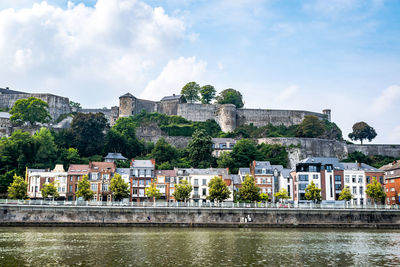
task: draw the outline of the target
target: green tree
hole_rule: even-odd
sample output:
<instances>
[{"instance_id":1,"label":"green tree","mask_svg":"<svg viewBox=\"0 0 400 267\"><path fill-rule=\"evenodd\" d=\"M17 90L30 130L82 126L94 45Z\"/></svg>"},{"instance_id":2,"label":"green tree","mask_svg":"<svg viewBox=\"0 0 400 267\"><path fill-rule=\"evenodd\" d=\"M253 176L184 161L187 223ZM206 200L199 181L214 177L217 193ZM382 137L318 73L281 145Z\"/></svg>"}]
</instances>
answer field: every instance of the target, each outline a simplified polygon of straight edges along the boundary
<instances>
[{"instance_id":1,"label":"green tree","mask_svg":"<svg viewBox=\"0 0 400 267\"><path fill-rule=\"evenodd\" d=\"M37 148L35 158L35 162L39 164L38 167L51 168L53 167L57 158L57 147L54 141L54 138L51 133L47 128L43 127L33 135L33 139Z\"/></svg>"},{"instance_id":2,"label":"green tree","mask_svg":"<svg viewBox=\"0 0 400 267\"><path fill-rule=\"evenodd\" d=\"M172 195L173 195L176 201L181 201L186 202L190 197L190 195L193 189L192 185L186 180L182 180L179 184L175 184L175 190Z\"/></svg>"},{"instance_id":3,"label":"green tree","mask_svg":"<svg viewBox=\"0 0 400 267\"><path fill-rule=\"evenodd\" d=\"M92 199L94 195L94 193L90 188L90 183L88 180L88 176L86 175L84 175L80 181L78 183L78 191L76 192L76 196L77 198L81 197L85 200L88 201Z\"/></svg>"},{"instance_id":4,"label":"green tree","mask_svg":"<svg viewBox=\"0 0 400 267\"><path fill-rule=\"evenodd\" d=\"M258 201L260 198L260 188L256 186L255 182L254 177L247 175L246 176L239 189L239 199L242 201L251 201L249 202Z\"/></svg>"},{"instance_id":5,"label":"green tree","mask_svg":"<svg viewBox=\"0 0 400 267\"><path fill-rule=\"evenodd\" d=\"M232 172L236 167L236 163L232 157L231 152L224 152L220 154L220 155L217 159L217 164L219 168L229 168L230 172Z\"/></svg>"},{"instance_id":6,"label":"green tree","mask_svg":"<svg viewBox=\"0 0 400 267\"><path fill-rule=\"evenodd\" d=\"M376 137L378 135L377 134L374 128L370 126L366 123L362 121L361 122L355 123L352 128L353 129L352 133L351 133L348 135L351 140L360 140L361 142L361 144L363 144L363 140L366 139L370 141Z\"/></svg>"},{"instance_id":7,"label":"green tree","mask_svg":"<svg viewBox=\"0 0 400 267\"><path fill-rule=\"evenodd\" d=\"M20 176L14 175L13 181L11 185L8 188L8 197L12 199L26 199L27 197L27 187L28 185L26 181Z\"/></svg>"},{"instance_id":8,"label":"green tree","mask_svg":"<svg viewBox=\"0 0 400 267\"><path fill-rule=\"evenodd\" d=\"M145 192L146 196L153 199L153 201L154 203L156 199L161 197L162 195L159 189L157 189L156 185L153 181L153 184L152 182L149 188L148 186L145 190Z\"/></svg>"},{"instance_id":9,"label":"green tree","mask_svg":"<svg viewBox=\"0 0 400 267\"><path fill-rule=\"evenodd\" d=\"M0 175L0 193L6 193L10 184L13 182L13 178L15 174L15 172L16 171L12 170Z\"/></svg>"},{"instance_id":10,"label":"green tree","mask_svg":"<svg viewBox=\"0 0 400 267\"><path fill-rule=\"evenodd\" d=\"M82 156L89 156L98 154L102 154L103 150L104 142L104 133L108 128L108 122L103 113L89 114L77 113L74 117L72 121L71 126L74 136L75 146L79 151Z\"/></svg>"},{"instance_id":11,"label":"green tree","mask_svg":"<svg viewBox=\"0 0 400 267\"><path fill-rule=\"evenodd\" d=\"M232 173L237 173L239 167L247 167L251 165L249 164L255 160L263 160L264 158L258 149L254 141L247 139L241 139L234 146L230 156L232 157L234 163L234 168L230 169Z\"/></svg>"},{"instance_id":12,"label":"green tree","mask_svg":"<svg viewBox=\"0 0 400 267\"><path fill-rule=\"evenodd\" d=\"M207 197L207 199L213 202L215 201L219 202L223 202L224 200L228 199L231 193L223 179L220 177L216 176L212 178L208 184L209 190L209 194Z\"/></svg>"},{"instance_id":13,"label":"green tree","mask_svg":"<svg viewBox=\"0 0 400 267\"><path fill-rule=\"evenodd\" d=\"M181 93L185 98L185 99L191 103L198 101L200 99L199 96L200 86L195 82L189 82L182 88Z\"/></svg>"},{"instance_id":14,"label":"green tree","mask_svg":"<svg viewBox=\"0 0 400 267\"><path fill-rule=\"evenodd\" d=\"M289 161L288 157L288 153L285 146L283 146L279 144L269 144L263 143L259 145L258 144L257 148L263 156L263 160L268 161L272 164L275 165L281 165L285 167L288 166Z\"/></svg>"},{"instance_id":15,"label":"green tree","mask_svg":"<svg viewBox=\"0 0 400 267\"><path fill-rule=\"evenodd\" d=\"M265 203L269 201L269 195L266 193L262 193L259 195L259 199L263 202Z\"/></svg>"},{"instance_id":16,"label":"green tree","mask_svg":"<svg viewBox=\"0 0 400 267\"><path fill-rule=\"evenodd\" d=\"M349 200L353 199L353 195L351 194L349 186L345 186L342 190L339 196L339 200L351 201Z\"/></svg>"},{"instance_id":17,"label":"green tree","mask_svg":"<svg viewBox=\"0 0 400 267\"><path fill-rule=\"evenodd\" d=\"M116 173L115 173L113 178L111 179L110 184L110 191L112 192L114 200L119 201L120 201L125 198L129 197L129 186L122 178L120 174Z\"/></svg>"},{"instance_id":18,"label":"green tree","mask_svg":"<svg viewBox=\"0 0 400 267\"><path fill-rule=\"evenodd\" d=\"M367 184L366 194L372 199L373 199L374 203L384 202L386 197L386 195L382 186L377 180L376 178L373 178L372 182L369 184Z\"/></svg>"},{"instance_id":19,"label":"green tree","mask_svg":"<svg viewBox=\"0 0 400 267\"><path fill-rule=\"evenodd\" d=\"M15 123L20 124L27 122L32 126L38 123L48 123L51 119L50 113L48 111L48 105L45 101L38 99L34 97L30 97L27 99L20 99L15 102L10 112L11 116L10 120Z\"/></svg>"},{"instance_id":20,"label":"green tree","mask_svg":"<svg viewBox=\"0 0 400 267\"><path fill-rule=\"evenodd\" d=\"M213 143L211 137L207 134L205 130L201 129L195 131L192 137L192 139L189 143L187 147L188 153L189 158L193 167L198 168L204 168L209 167L213 160L212 153L212 147Z\"/></svg>"},{"instance_id":21,"label":"green tree","mask_svg":"<svg viewBox=\"0 0 400 267\"><path fill-rule=\"evenodd\" d=\"M48 183L44 184L41 190L42 196L43 198L52 197L54 199L59 197L59 192L58 194L57 188L54 183L55 182L50 182L52 183Z\"/></svg>"},{"instance_id":22,"label":"green tree","mask_svg":"<svg viewBox=\"0 0 400 267\"><path fill-rule=\"evenodd\" d=\"M311 200L315 202L320 201L321 201L321 189L317 187L313 181L311 181L311 183L306 187L305 192L305 196L307 200Z\"/></svg>"},{"instance_id":23,"label":"green tree","mask_svg":"<svg viewBox=\"0 0 400 267\"><path fill-rule=\"evenodd\" d=\"M324 125L322 121L317 117L313 115L306 115L303 120L301 124L298 125L297 129L297 133L296 133L298 137L302 137L315 138L321 136L325 131Z\"/></svg>"},{"instance_id":24,"label":"green tree","mask_svg":"<svg viewBox=\"0 0 400 267\"><path fill-rule=\"evenodd\" d=\"M177 148L167 143L164 138L160 138L155 145L152 151L151 152L150 157L155 159L157 164L161 164L165 162L169 162L173 161L177 159L179 155L179 152Z\"/></svg>"},{"instance_id":25,"label":"green tree","mask_svg":"<svg viewBox=\"0 0 400 267\"><path fill-rule=\"evenodd\" d=\"M210 85L205 85L200 88L201 102L203 104L210 104L212 100L213 99L214 99L216 94L216 90L215 90L214 86Z\"/></svg>"},{"instance_id":26,"label":"green tree","mask_svg":"<svg viewBox=\"0 0 400 267\"><path fill-rule=\"evenodd\" d=\"M291 198L289 196L288 193L288 192L285 188L281 188L281 189L273 195L279 200L283 201Z\"/></svg>"},{"instance_id":27,"label":"green tree","mask_svg":"<svg viewBox=\"0 0 400 267\"><path fill-rule=\"evenodd\" d=\"M231 88L221 91L220 93L216 98L218 104L233 104L237 107L235 108L241 108L244 106L242 94L238 91Z\"/></svg>"},{"instance_id":28,"label":"green tree","mask_svg":"<svg viewBox=\"0 0 400 267\"><path fill-rule=\"evenodd\" d=\"M73 112L79 112L82 108L80 103L71 101L70 100L69 104Z\"/></svg>"}]
</instances>

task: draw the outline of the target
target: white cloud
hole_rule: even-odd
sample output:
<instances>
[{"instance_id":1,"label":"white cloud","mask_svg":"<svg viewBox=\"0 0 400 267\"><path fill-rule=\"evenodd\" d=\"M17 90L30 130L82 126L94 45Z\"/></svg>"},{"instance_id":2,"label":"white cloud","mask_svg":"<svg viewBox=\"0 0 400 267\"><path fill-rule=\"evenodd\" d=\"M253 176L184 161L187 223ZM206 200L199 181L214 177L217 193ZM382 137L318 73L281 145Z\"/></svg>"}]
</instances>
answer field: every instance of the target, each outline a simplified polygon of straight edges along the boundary
<instances>
[{"instance_id":1,"label":"white cloud","mask_svg":"<svg viewBox=\"0 0 400 267\"><path fill-rule=\"evenodd\" d=\"M393 103L400 99L400 86L398 85L392 85L385 89L382 93L374 102L373 107L373 111L378 112L376 113L381 113L387 110L392 107Z\"/></svg>"},{"instance_id":2,"label":"white cloud","mask_svg":"<svg viewBox=\"0 0 400 267\"><path fill-rule=\"evenodd\" d=\"M294 97L298 91L298 86L294 85L291 85L282 91L276 96L275 101L279 102L280 103L290 100L293 100L294 98Z\"/></svg>"},{"instance_id":3,"label":"white cloud","mask_svg":"<svg viewBox=\"0 0 400 267\"><path fill-rule=\"evenodd\" d=\"M179 94L182 87L188 82L193 81L200 82L206 72L207 62L201 60L197 60L196 57L191 57L187 58L183 57L179 57L178 59L170 60L155 80L150 81L143 92L140 96L141 98L157 100L160 100L163 96L175 94Z\"/></svg>"},{"instance_id":4,"label":"white cloud","mask_svg":"<svg viewBox=\"0 0 400 267\"><path fill-rule=\"evenodd\" d=\"M170 16L161 7L153 8L140 0L98 0L93 7L82 4L66 4L65 0L63 7L45 2L36 3L27 8L0 10L0 73L1 87L8 86L16 90L49 92L67 96L80 101L85 106L110 106L110 100L117 103L119 94L133 88L142 89L158 70L156 67L167 63L170 58L178 55L180 44L186 40L186 26L181 20ZM33 1L20 1L22 6Z\"/></svg>"}]
</instances>

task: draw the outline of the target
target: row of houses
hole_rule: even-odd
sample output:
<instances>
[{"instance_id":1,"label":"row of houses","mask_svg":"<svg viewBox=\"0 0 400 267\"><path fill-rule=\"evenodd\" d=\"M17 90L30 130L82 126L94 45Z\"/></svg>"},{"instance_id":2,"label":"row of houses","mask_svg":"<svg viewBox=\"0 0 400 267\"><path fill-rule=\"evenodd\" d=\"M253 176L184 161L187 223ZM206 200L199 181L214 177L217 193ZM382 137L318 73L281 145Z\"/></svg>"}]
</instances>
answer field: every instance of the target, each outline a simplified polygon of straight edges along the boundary
<instances>
[{"instance_id":1,"label":"row of houses","mask_svg":"<svg viewBox=\"0 0 400 267\"><path fill-rule=\"evenodd\" d=\"M66 172L61 165L57 165L53 170L35 169L27 169L28 197L34 199L42 198L40 190L45 183L55 182L61 198L72 201L76 199L75 193L78 189L78 184L84 175L87 175L94 195L93 201L112 201L112 193L109 188L110 182L116 173L120 174L123 180L128 183L130 192L129 201L136 202L150 201L145 192L147 187L154 183L162 195L159 201L175 202L173 195L175 189L175 185L180 183L184 178L192 185L193 189L190 199L191 202L207 202L206 198L209 192L208 183L215 176L222 178L232 193L238 191L247 174L254 177L256 186L260 187L260 192L268 194L271 200L275 201L274 194L282 188L286 189L291 200L297 203L305 201L305 190L312 180L315 185L321 189L322 200L338 200L340 193L345 186L349 187L353 195L352 204L362 205L371 203L366 194L367 185L376 179L384 186L387 197L386 204L398 204L400 189L400 162L391 164L378 169L363 163L344 163L335 158L308 158L301 161L292 169L287 169L280 165L272 165L267 161L253 161L248 168L240 168L238 174L229 174L229 169L219 168L196 169L190 168L176 168L172 170L155 170L155 160L132 160L129 168L117 168L113 160L108 158L105 162L91 162L87 164L72 164ZM227 201L233 201L233 194Z\"/></svg>"}]
</instances>

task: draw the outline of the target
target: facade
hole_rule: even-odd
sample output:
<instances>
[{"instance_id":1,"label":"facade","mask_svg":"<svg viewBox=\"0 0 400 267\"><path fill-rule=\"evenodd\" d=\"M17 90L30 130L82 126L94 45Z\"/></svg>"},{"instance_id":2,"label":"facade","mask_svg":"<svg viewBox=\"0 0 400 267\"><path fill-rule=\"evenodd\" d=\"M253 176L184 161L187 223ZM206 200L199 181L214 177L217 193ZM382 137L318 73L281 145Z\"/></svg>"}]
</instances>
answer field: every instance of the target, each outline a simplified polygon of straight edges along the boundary
<instances>
[{"instance_id":1,"label":"facade","mask_svg":"<svg viewBox=\"0 0 400 267\"><path fill-rule=\"evenodd\" d=\"M387 165L381 167L380 170L385 171L385 184L386 200L386 204L391 205L400 204L400 160L391 163Z\"/></svg>"},{"instance_id":2,"label":"facade","mask_svg":"<svg viewBox=\"0 0 400 267\"><path fill-rule=\"evenodd\" d=\"M112 193L109 188L111 180L114 176L116 169L115 163L109 162L90 162L88 170L88 179L90 183L90 189L94 192L93 201L112 201Z\"/></svg>"},{"instance_id":3,"label":"facade","mask_svg":"<svg viewBox=\"0 0 400 267\"><path fill-rule=\"evenodd\" d=\"M293 200L293 179L291 175L291 171L290 169L282 168L283 169L279 170L279 177L278 181L279 181L278 191L283 188L287 190L289 198L289 200Z\"/></svg>"},{"instance_id":4,"label":"facade","mask_svg":"<svg viewBox=\"0 0 400 267\"><path fill-rule=\"evenodd\" d=\"M147 160L138 160L132 159L131 163L130 172L130 193L131 197L130 201L137 202L149 201L150 199L145 195L145 191L146 187L150 187L151 183L154 181L155 175L155 159Z\"/></svg>"},{"instance_id":5,"label":"facade","mask_svg":"<svg viewBox=\"0 0 400 267\"><path fill-rule=\"evenodd\" d=\"M89 165L87 164L71 164L69 167L67 175L67 200L69 201L73 201L77 200L75 195L78 190L78 183L82 178L84 175L88 175Z\"/></svg>"},{"instance_id":6,"label":"facade","mask_svg":"<svg viewBox=\"0 0 400 267\"><path fill-rule=\"evenodd\" d=\"M174 193L175 189L175 185L177 182L176 171L174 170L157 170L156 173L156 180L155 178L156 187L160 192L162 195L160 199L169 202L173 202L176 200L175 199L172 194Z\"/></svg>"},{"instance_id":7,"label":"facade","mask_svg":"<svg viewBox=\"0 0 400 267\"><path fill-rule=\"evenodd\" d=\"M189 169L176 169L177 176L179 181L186 179L192 185L193 189L192 194L191 192L190 202L195 203L203 203L210 202L206 198L209 192L208 184L212 178L216 176L222 178L228 186L231 194L227 201L233 201L233 196L232 192L233 190L233 186L230 182L229 185L227 182L230 178L228 169L220 168L196 169L191 168Z\"/></svg>"},{"instance_id":8,"label":"facade","mask_svg":"<svg viewBox=\"0 0 400 267\"><path fill-rule=\"evenodd\" d=\"M213 143L213 150L212 155L215 157L220 157L222 153L231 152L233 148L236 143L236 140L231 138L214 138L212 139Z\"/></svg>"},{"instance_id":9,"label":"facade","mask_svg":"<svg viewBox=\"0 0 400 267\"><path fill-rule=\"evenodd\" d=\"M253 161L251 165L250 166L250 172L252 176L253 176L255 180L255 184L261 189L259 193L264 193L268 194L270 199L274 198L273 197L274 187L274 170L271 165L270 162L266 161Z\"/></svg>"},{"instance_id":10,"label":"facade","mask_svg":"<svg viewBox=\"0 0 400 267\"><path fill-rule=\"evenodd\" d=\"M116 173L118 173L120 175L124 182L129 184L130 182L130 168L118 168L116 169Z\"/></svg>"},{"instance_id":11,"label":"facade","mask_svg":"<svg viewBox=\"0 0 400 267\"><path fill-rule=\"evenodd\" d=\"M344 187L348 186L353 196L352 204L357 205L362 205L366 204L367 197L366 192L366 171L370 170L374 170L374 168L366 164L360 163L342 163L344 171Z\"/></svg>"},{"instance_id":12,"label":"facade","mask_svg":"<svg viewBox=\"0 0 400 267\"><path fill-rule=\"evenodd\" d=\"M45 184L54 182L54 186L55 185L59 194L59 199L65 199L67 190L67 172L64 170L62 165L56 165L53 170L45 169L31 169L27 168L26 177L28 183L27 192L29 198L33 199L37 199L42 198L41 190Z\"/></svg>"}]
</instances>

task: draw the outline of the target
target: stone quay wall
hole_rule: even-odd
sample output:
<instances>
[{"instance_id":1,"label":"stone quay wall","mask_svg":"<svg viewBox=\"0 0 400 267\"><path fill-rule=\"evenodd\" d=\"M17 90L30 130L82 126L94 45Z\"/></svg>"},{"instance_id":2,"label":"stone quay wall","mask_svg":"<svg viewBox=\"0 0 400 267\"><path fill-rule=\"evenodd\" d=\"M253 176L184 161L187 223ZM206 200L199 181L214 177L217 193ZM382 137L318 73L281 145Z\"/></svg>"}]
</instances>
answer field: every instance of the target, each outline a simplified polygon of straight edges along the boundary
<instances>
[{"instance_id":1,"label":"stone quay wall","mask_svg":"<svg viewBox=\"0 0 400 267\"><path fill-rule=\"evenodd\" d=\"M348 210L326 209L271 209L249 208L183 208L161 207L113 207L37 206L22 206L0 205L0 226L16 226L20 225L33 226L175 226L198 227L296 227L371 228L385 228L400 229L400 210L380 210L368 209Z\"/></svg>"}]
</instances>

